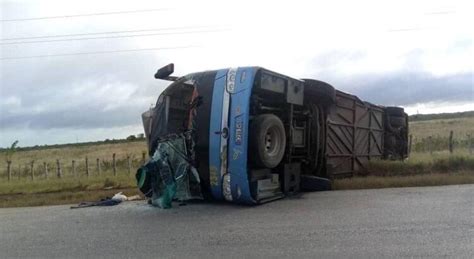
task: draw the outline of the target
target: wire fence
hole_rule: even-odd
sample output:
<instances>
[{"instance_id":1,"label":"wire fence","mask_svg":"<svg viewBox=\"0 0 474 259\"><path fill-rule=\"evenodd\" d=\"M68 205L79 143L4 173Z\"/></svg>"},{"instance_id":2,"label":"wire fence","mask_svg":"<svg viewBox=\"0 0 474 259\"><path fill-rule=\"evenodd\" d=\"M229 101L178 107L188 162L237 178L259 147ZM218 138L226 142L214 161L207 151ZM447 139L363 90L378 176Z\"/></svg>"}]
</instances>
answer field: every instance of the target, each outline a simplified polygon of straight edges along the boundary
<instances>
[{"instance_id":1,"label":"wire fence","mask_svg":"<svg viewBox=\"0 0 474 259\"><path fill-rule=\"evenodd\" d=\"M421 138L417 138L410 135L409 140L410 150L416 152L427 152L432 153L435 151L440 151L449 150L451 154L456 149L468 149L470 154L473 154L474 146L474 134L467 134L464 136L455 135L455 132L451 130L448 135L444 136L437 135L433 136L429 136Z\"/></svg>"},{"instance_id":2,"label":"wire fence","mask_svg":"<svg viewBox=\"0 0 474 259\"><path fill-rule=\"evenodd\" d=\"M15 160L6 161L6 167L0 177L9 181L16 180L29 180L33 181L37 180L53 178L90 177L101 176L112 176L125 175L132 176L139 167L145 163L146 159L146 151L139 154L129 154L118 158L114 152L109 159L87 157L69 160L63 159L33 160L26 162L21 162L15 163ZM454 138L454 132L451 130L448 136L430 136L423 138L413 138L412 134L409 137L409 146L410 152L429 152L449 150L451 154L456 149L467 149L472 156L474 149L474 135L468 134L463 138Z\"/></svg>"},{"instance_id":3,"label":"wire fence","mask_svg":"<svg viewBox=\"0 0 474 259\"><path fill-rule=\"evenodd\" d=\"M126 175L131 176L135 174L136 169L145 163L147 154L143 151L140 155L130 154L124 157L117 157L114 152L109 159L85 157L81 159L74 159L70 160L60 159L53 159L41 161L33 160L27 163L17 163L13 160L7 161L5 171L1 178L9 181L16 180L29 180L33 181L37 180L53 178L69 178L73 177L80 178L80 177L111 176Z\"/></svg>"}]
</instances>

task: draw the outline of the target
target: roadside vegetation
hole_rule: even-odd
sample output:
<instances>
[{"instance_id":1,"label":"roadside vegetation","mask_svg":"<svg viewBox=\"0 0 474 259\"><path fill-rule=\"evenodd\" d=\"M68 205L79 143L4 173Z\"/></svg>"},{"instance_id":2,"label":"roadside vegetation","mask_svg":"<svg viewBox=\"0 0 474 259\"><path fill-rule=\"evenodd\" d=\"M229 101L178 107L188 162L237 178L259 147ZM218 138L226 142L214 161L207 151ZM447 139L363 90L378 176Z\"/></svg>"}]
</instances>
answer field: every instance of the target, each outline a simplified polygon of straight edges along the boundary
<instances>
[{"instance_id":1,"label":"roadside vegetation","mask_svg":"<svg viewBox=\"0 0 474 259\"><path fill-rule=\"evenodd\" d=\"M461 150L451 154L447 151L436 152L432 155L429 153L412 153L409 159L405 161L388 161L382 160L369 163L368 171L362 174L352 178L340 179L335 179L333 188L337 190L348 189L390 188L396 187L435 186L442 185L465 184L474 184L474 155L471 155L467 149Z\"/></svg>"},{"instance_id":2,"label":"roadside vegetation","mask_svg":"<svg viewBox=\"0 0 474 259\"><path fill-rule=\"evenodd\" d=\"M130 155L134 159L139 161L142 157L142 153L147 151L147 149L145 140L136 140L132 141L125 141L113 143L105 142L96 142L99 144L79 144L57 145L32 148L16 148L16 152L9 156L12 163L12 169L17 170L19 166L29 166L30 162L35 160L37 166L41 166L44 161L52 164L58 159L65 165L69 165L72 160L76 160L79 165L87 156L91 161L91 168L93 163L98 158L102 161L111 161L114 153L116 154L117 159L123 159ZM0 174L5 170L6 164L5 159L0 159ZM0 152L0 157L5 157L5 155L13 153L8 151L10 149L5 149Z\"/></svg>"},{"instance_id":3,"label":"roadside vegetation","mask_svg":"<svg viewBox=\"0 0 474 259\"><path fill-rule=\"evenodd\" d=\"M98 143L59 145L31 148L8 148L0 152L0 157L5 157L0 162L0 207L34 206L79 203L85 201L94 201L113 196L116 192L122 192L128 196L140 193L136 188L135 173L136 169L143 163L143 152L146 152L146 144L144 140L132 140L130 141L117 141L113 143L106 141ZM11 161L10 180L7 171L7 161ZM57 164L58 159L60 163L60 175L58 175ZM115 175L113 168L113 154L115 154ZM86 172L86 156L88 160L88 176ZM99 159L100 172L97 166L97 159ZM130 160L130 173L128 165L128 156ZM33 167L33 176L30 172ZM45 164L47 168L47 174L45 170Z\"/></svg>"},{"instance_id":4,"label":"roadside vegetation","mask_svg":"<svg viewBox=\"0 0 474 259\"><path fill-rule=\"evenodd\" d=\"M58 178L46 179L41 179L36 181L26 180L0 181L0 207L9 207L32 206L65 204L78 203L85 201L95 201L107 197L112 197L115 193L122 192L128 196L139 194L134 177L126 175L112 176L109 175L105 176L95 176L88 178L75 178L71 177L59 179Z\"/></svg>"}]
</instances>

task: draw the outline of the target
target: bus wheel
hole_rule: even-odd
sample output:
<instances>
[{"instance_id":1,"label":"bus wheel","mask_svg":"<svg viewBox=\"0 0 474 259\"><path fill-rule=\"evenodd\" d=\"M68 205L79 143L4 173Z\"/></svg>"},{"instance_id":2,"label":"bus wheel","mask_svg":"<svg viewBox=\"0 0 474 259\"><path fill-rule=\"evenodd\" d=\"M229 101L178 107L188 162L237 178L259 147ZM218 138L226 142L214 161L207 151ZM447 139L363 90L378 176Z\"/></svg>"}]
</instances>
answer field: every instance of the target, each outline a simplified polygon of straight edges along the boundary
<instances>
[{"instance_id":1,"label":"bus wheel","mask_svg":"<svg viewBox=\"0 0 474 259\"><path fill-rule=\"evenodd\" d=\"M404 109L405 108L397 107L385 107L385 111L388 115L393 116L401 116L399 117L405 116Z\"/></svg>"},{"instance_id":2,"label":"bus wheel","mask_svg":"<svg viewBox=\"0 0 474 259\"><path fill-rule=\"evenodd\" d=\"M318 80L310 79L302 79L304 80L305 90L305 97L310 99L309 103L314 103L314 99L315 97L320 99L320 100L329 104L331 104L335 103L336 99L336 92L335 88L327 83Z\"/></svg>"},{"instance_id":3,"label":"bus wheel","mask_svg":"<svg viewBox=\"0 0 474 259\"><path fill-rule=\"evenodd\" d=\"M256 117L251 123L250 128L249 157L253 163L260 167L271 168L275 168L282 160L285 152L286 144L286 135L283 123L276 115L270 114L263 114Z\"/></svg>"},{"instance_id":4,"label":"bus wheel","mask_svg":"<svg viewBox=\"0 0 474 259\"><path fill-rule=\"evenodd\" d=\"M397 127L395 128L402 127L406 127L406 119L405 117L393 116L394 117L390 117L390 123L392 127Z\"/></svg>"}]
</instances>

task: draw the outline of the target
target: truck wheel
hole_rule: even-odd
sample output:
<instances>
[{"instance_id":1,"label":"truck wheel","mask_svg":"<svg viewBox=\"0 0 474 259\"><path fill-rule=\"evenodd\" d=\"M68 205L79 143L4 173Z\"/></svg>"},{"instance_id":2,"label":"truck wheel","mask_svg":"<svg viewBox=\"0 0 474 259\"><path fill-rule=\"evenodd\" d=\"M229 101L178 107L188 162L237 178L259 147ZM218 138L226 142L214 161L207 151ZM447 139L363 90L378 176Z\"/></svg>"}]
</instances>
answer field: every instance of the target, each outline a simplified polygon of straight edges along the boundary
<instances>
[{"instance_id":1,"label":"truck wheel","mask_svg":"<svg viewBox=\"0 0 474 259\"><path fill-rule=\"evenodd\" d=\"M405 116L404 109L405 108L397 107L385 107L385 111L388 115L395 116L401 116L399 117Z\"/></svg>"},{"instance_id":2,"label":"truck wheel","mask_svg":"<svg viewBox=\"0 0 474 259\"><path fill-rule=\"evenodd\" d=\"M323 98L321 99L331 103L335 103L336 99L336 91L334 87L324 82L318 80L310 79L301 79L304 81L305 89L305 96L307 96L311 98L318 97Z\"/></svg>"},{"instance_id":3,"label":"truck wheel","mask_svg":"<svg viewBox=\"0 0 474 259\"><path fill-rule=\"evenodd\" d=\"M258 166L268 168L275 168L282 160L285 152L286 144L286 135L283 123L276 115L270 114L262 114L253 119L250 126L250 150L249 157L252 161L252 162Z\"/></svg>"},{"instance_id":4,"label":"truck wheel","mask_svg":"<svg viewBox=\"0 0 474 259\"><path fill-rule=\"evenodd\" d=\"M396 128L401 127L406 127L406 118L404 117L397 116L394 116L390 117L390 122L391 126Z\"/></svg>"}]
</instances>

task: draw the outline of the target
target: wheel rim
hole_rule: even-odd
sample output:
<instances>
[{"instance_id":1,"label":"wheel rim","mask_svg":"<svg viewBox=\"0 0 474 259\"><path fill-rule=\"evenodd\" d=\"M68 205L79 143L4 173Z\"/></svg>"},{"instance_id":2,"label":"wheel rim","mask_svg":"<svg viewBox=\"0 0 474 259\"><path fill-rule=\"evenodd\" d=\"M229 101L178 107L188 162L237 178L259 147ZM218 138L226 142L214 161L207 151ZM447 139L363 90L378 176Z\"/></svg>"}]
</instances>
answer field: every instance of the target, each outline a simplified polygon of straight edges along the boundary
<instances>
[{"instance_id":1,"label":"wheel rim","mask_svg":"<svg viewBox=\"0 0 474 259\"><path fill-rule=\"evenodd\" d=\"M277 127L271 127L266 131L265 138L265 151L268 156L274 156L278 154L280 149L281 143L281 139L280 141L281 136L280 132Z\"/></svg>"}]
</instances>

